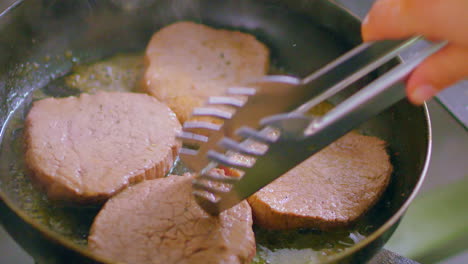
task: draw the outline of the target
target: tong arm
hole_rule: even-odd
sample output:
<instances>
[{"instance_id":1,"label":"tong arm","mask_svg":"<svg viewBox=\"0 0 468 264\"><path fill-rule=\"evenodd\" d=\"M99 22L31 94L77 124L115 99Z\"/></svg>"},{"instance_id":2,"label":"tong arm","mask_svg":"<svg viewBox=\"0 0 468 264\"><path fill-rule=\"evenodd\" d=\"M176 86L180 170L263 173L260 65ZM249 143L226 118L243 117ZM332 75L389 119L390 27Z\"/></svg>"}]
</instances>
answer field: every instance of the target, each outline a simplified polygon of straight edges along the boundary
<instances>
[{"instance_id":1,"label":"tong arm","mask_svg":"<svg viewBox=\"0 0 468 264\"><path fill-rule=\"evenodd\" d=\"M260 122L264 126L272 126L277 128L287 134L290 139L293 136L299 139L308 138L324 130L330 135L334 133L342 135L360 123L379 113L405 97L404 85L394 85L401 81L425 59L447 45L447 40L439 43L434 44L419 52L406 62L402 63L339 104L322 117L316 117L312 118L305 115L311 108L321 102L314 98L307 102L291 113L281 114L265 118ZM310 121L306 128L302 130L305 120Z\"/></svg>"}]
</instances>

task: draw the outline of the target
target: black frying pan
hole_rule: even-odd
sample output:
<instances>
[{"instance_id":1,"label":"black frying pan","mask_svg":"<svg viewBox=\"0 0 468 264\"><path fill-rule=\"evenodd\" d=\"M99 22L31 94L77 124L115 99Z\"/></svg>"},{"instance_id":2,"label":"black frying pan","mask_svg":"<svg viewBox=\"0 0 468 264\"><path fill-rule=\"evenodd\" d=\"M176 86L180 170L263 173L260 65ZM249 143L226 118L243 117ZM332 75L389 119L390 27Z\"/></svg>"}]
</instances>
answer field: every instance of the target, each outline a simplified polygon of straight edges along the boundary
<instances>
[{"instance_id":1,"label":"black frying pan","mask_svg":"<svg viewBox=\"0 0 468 264\"><path fill-rule=\"evenodd\" d=\"M68 73L74 64L98 60L119 52L130 52L143 50L152 33L161 27L177 20L193 20L217 27L232 28L252 33L270 47L274 64L284 67L288 72L301 77L315 70L360 42L359 21L345 10L331 2L323 0L169 0L142 1L143 7L125 8L116 1L95 1L69 0L65 1L28 0L17 2L16 7L12 8L0 17L0 126L1 130L0 167L0 218L4 226L16 241L21 245L40 263L91 263L104 260L92 255L86 248L86 237L93 218L99 208L77 208L60 206L50 202L31 184L28 174L23 167L21 142L22 121L30 106L32 100L31 91L43 88L45 93L54 96L65 96L73 94L54 80ZM349 263L362 263L378 252L394 231L400 219L422 183L427 167L431 141L428 114L425 107L415 107L404 100L365 124L359 129L364 133L377 136L387 141L395 170L390 185L381 200L356 226L365 226L366 238L331 258L328 262Z\"/></svg>"}]
</instances>

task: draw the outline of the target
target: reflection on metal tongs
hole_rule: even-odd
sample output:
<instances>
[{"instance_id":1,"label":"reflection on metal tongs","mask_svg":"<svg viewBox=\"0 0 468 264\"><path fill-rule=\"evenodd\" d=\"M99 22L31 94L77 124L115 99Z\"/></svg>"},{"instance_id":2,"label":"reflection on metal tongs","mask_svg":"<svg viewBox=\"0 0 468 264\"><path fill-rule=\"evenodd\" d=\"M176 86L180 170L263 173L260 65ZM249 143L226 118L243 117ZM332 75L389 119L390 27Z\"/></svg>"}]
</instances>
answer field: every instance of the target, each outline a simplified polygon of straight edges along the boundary
<instances>
[{"instance_id":1,"label":"reflection on metal tongs","mask_svg":"<svg viewBox=\"0 0 468 264\"><path fill-rule=\"evenodd\" d=\"M229 88L226 96L209 98L206 106L194 110L193 116L208 116L224 120L222 125L201 121L189 121L184 124L183 131L179 137L184 143L181 153L182 161L190 168L199 173L193 183L194 195L198 203L210 214L216 215L240 202L363 122L376 115L405 97L404 86L398 84L418 65L426 58L445 46L447 42L433 44L421 51L406 62L398 64L345 100L322 117L314 117L306 114L311 108L328 99L397 57L400 53L416 43L423 40L419 36L408 40L367 43L360 45L311 75L301 80L290 76L267 76L258 82L242 87ZM216 174L212 169L221 165L236 169L241 173L239 177ZM231 157L241 154L249 157L250 162L242 162ZM261 148L251 148L252 144L261 145Z\"/></svg>"}]
</instances>

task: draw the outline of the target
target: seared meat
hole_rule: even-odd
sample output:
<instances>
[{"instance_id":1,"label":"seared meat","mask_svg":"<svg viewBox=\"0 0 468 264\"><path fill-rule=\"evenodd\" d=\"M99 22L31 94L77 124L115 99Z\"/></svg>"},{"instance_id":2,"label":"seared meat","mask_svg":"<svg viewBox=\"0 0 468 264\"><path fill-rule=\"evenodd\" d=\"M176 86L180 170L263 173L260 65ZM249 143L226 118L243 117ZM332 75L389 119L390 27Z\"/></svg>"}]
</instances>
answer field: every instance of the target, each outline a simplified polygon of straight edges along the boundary
<instances>
[{"instance_id":1,"label":"seared meat","mask_svg":"<svg viewBox=\"0 0 468 264\"><path fill-rule=\"evenodd\" d=\"M119 263L157 264L218 263L250 263L255 253L255 240L252 228L252 219L251 210L246 200L216 217L209 216L197 205L191 193L191 182L193 178L189 175L181 176L171 175L165 178L146 181L130 187L109 200L100 212L93 223L88 241L89 248L96 253Z\"/></svg>"},{"instance_id":2,"label":"seared meat","mask_svg":"<svg viewBox=\"0 0 468 264\"><path fill-rule=\"evenodd\" d=\"M166 105L147 95L142 94L101 92L94 95L84 94L79 97L50 98L35 102L26 119L26 136L27 144L26 161L38 182L45 187L48 195L53 199L89 202L104 200L131 183L164 176L171 167L177 155L180 145L175 138L180 129L180 125L175 115Z\"/></svg>"},{"instance_id":3,"label":"seared meat","mask_svg":"<svg viewBox=\"0 0 468 264\"><path fill-rule=\"evenodd\" d=\"M351 132L302 163L256 193L248 199L253 211L255 223L266 228L275 229L288 229L306 227L325 229L340 226L344 226L360 217L379 199L389 182L392 171L392 167L385 146L385 142L375 137L366 136Z\"/></svg>"},{"instance_id":4,"label":"seared meat","mask_svg":"<svg viewBox=\"0 0 468 264\"><path fill-rule=\"evenodd\" d=\"M240 32L214 29L207 26L189 22L178 22L164 28L154 34L146 50L147 69L144 76L144 86L147 92L164 102L175 112L181 122L185 122L191 115L193 108L204 104L208 96L223 95L228 87L239 85L250 80L254 80L266 74L269 66L269 52L266 46L258 41L251 35Z\"/></svg>"}]
</instances>

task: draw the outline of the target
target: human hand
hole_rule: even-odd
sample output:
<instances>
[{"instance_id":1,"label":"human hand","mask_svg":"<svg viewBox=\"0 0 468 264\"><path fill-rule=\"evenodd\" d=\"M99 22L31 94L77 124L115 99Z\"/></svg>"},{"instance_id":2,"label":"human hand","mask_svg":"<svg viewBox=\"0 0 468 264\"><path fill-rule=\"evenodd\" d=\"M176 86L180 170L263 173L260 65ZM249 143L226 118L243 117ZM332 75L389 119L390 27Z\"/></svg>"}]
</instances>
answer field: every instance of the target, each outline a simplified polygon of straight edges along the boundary
<instances>
[{"instance_id":1,"label":"human hand","mask_svg":"<svg viewBox=\"0 0 468 264\"><path fill-rule=\"evenodd\" d=\"M362 34L364 41L374 41L386 39L396 39L408 37L415 35L422 35L431 40L448 40L449 44L441 50L427 59L416 68L407 81L407 94L410 101L418 105L431 98L438 92L462 79L468 77L468 0L377 0L368 15L364 20L362 26Z\"/></svg>"}]
</instances>

